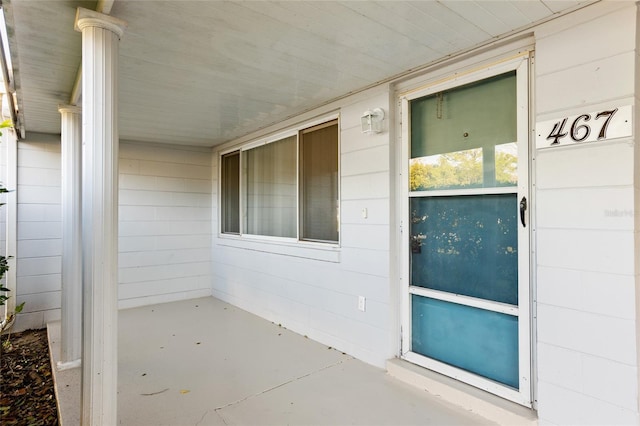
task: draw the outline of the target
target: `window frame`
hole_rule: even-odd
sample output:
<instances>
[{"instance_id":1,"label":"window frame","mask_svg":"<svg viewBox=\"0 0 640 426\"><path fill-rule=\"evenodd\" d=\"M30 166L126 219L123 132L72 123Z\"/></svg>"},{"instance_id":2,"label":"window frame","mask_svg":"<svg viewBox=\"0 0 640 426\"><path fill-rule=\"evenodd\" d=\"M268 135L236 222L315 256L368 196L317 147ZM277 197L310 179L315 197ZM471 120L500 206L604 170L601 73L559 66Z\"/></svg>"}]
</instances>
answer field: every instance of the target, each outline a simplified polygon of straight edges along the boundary
<instances>
[{"instance_id":1,"label":"window frame","mask_svg":"<svg viewBox=\"0 0 640 426\"><path fill-rule=\"evenodd\" d=\"M298 223L298 241L314 242L325 244L337 244L340 240L340 220L339 216L340 208L340 166L339 168L340 152L339 138L340 130L338 119L334 119L322 123L307 127L298 131ZM305 189L302 180L304 173L304 163L303 159L304 153L304 134L308 134L317 131L325 129L333 126L337 127L337 135L336 147L337 153L336 164L337 168L336 215L336 226L337 240L328 240L316 239L304 236L304 231L305 223L303 206L304 202Z\"/></svg>"},{"instance_id":2,"label":"window frame","mask_svg":"<svg viewBox=\"0 0 640 426\"><path fill-rule=\"evenodd\" d=\"M340 116L338 112L309 120L262 137L228 147L217 152L218 168L218 204L217 208L218 226L218 238L225 241L222 244L262 251L262 244L267 243L271 248L278 247L284 248L274 250L283 254L293 253L286 247L307 247L312 250L306 255L304 253L301 257L310 257L330 261L339 261L339 257L329 255L317 254L322 250L329 250L334 251L340 248L341 222L340 217L341 195L340 128ZM296 136L296 237L282 237L252 234L245 233L245 224L246 208L244 199L246 195L246 182L244 182L243 173L245 159L242 153L252 149L282 140L292 136ZM300 141L302 132L315 128L332 125L337 124L337 227L338 241L326 241L306 239L302 238L301 219L302 209L301 186L301 154ZM237 152L239 156L239 232L223 232L224 206L223 181L223 158Z\"/></svg>"}]
</instances>

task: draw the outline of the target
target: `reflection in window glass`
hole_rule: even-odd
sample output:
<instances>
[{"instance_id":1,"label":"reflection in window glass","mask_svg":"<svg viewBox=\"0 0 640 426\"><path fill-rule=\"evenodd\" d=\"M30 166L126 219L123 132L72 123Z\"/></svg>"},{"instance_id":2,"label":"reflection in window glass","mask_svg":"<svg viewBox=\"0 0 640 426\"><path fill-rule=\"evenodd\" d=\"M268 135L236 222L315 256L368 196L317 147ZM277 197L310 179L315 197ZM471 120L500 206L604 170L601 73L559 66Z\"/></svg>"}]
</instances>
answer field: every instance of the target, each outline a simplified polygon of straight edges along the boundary
<instances>
[{"instance_id":1,"label":"reflection in window glass","mask_svg":"<svg viewBox=\"0 0 640 426\"><path fill-rule=\"evenodd\" d=\"M517 143L513 142L495 146L495 174L496 186L513 186L517 185Z\"/></svg>"},{"instance_id":2,"label":"reflection in window glass","mask_svg":"<svg viewBox=\"0 0 640 426\"><path fill-rule=\"evenodd\" d=\"M414 191L440 189L449 189L475 187L481 187L483 180L483 154L481 148L468 150L411 159L410 164L410 190Z\"/></svg>"},{"instance_id":3,"label":"reflection in window glass","mask_svg":"<svg viewBox=\"0 0 640 426\"><path fill-rule=\"evenodd\" d=\"M517 135L516 80L515 71L413 100L410 105L411 123L411 191L425 190L488 187L515 185L517 153L509 147L516 145Z\"/></svg>"}]
</instances>

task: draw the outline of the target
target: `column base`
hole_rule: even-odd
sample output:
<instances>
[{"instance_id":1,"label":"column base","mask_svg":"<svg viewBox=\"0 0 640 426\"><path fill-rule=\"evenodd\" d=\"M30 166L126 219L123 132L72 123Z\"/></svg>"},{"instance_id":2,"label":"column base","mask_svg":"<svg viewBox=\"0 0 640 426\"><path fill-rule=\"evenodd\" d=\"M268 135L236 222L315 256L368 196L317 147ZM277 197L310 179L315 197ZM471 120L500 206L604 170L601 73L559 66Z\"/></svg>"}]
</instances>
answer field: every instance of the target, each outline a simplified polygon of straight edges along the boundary
<instances>
[{"instance_id":1,"label":"column base","mask_svg":"<svg viewBox=\"0 0 640 426\"><path fill-rule=\"evenodd\" d=\"M56 364L56 367L58 371L62 371L79 367L82 365L81 359L65 362L58 361Z\"/></svg>"}]
</instances>

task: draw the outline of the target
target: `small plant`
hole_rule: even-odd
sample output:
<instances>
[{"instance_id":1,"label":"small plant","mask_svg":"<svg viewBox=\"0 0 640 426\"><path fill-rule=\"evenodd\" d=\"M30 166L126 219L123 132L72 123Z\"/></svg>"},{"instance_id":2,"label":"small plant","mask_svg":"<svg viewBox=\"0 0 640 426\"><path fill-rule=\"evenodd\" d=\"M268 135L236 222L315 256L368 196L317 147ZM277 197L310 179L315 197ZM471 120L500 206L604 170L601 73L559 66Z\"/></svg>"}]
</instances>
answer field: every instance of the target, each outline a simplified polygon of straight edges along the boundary
<instances>
[{"instance_id":1,"label":"small plant","mask_svg":"<svg viewBox=\"0 0 640 426\"><path fill-rule=\"evenodd\" d=\"M0 333L11 325L16 314L20 313L23 310L25 302L24 302L16 306L14 312L11 312L6 315L6 321L2 322L2 326L0 328ZM9 269L8 262L8 258L5 256L0 256L0 280L2 280ZM4 285L0 283L0 306L3 306L10 297L6 294L11 291ZM0 129L4 128L8 128L12 126L11 120L4 120L0 125ZM0 186L0 194L9 192L5 187ZM0 130L0 136L3 134ZM4 204L0 202L0 206Z\"/></svg>"},{"instance_id":2,"label":"small plant","mask_svg":"<svg viewBox=\"0 0 640 426\"><path fill-rule=\"evenodd\" d=\"M0 279L2 279L9 268L8 265L8 259L4 256L0 256ZM11 291L2 284L0 284L0 305L4 305L9 298L5 293ZM5 188L0 188L0 192L4 192L1 190Z\"/></svg>"}]
</instances>

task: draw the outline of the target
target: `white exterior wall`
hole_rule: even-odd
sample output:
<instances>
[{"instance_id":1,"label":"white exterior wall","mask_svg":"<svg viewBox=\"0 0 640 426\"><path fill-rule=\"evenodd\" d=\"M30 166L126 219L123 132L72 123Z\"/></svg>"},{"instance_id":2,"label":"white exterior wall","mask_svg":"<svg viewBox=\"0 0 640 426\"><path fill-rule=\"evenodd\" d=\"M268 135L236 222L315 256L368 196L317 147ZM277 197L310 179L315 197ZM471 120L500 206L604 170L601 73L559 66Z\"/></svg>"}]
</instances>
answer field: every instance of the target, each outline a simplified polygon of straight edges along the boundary
<instances>
[{"instance_id":1,"label":"white exterior wall","mask_svg":"<svg viewBox=\"0 0 640 426\"><path fill-rule=\"evenodd\" d=\"M206 149L121 142L120 146L119 237L119 307L123 308L211 295L210 281L211 187L211 163L210 150Z\"/></svg>"},{"instance_id":2,"label":"white exterior wall","mask_svg":"<svg viewBox=\"0 0 640 426\"><path fill-rule=\"evenodd\" d=\"M390 153L388 119L385 119L385 132L374 135L361 134L360 117L365 110L382 107L389 118L389 92L383 87L349 98L238 141L237 145L276 131L338 111L340 115L340 212L341 216L340 247L333 249L301 244L285 245L272 242L245 241L218 235L217 209L214 207L213 270L213 294L217 297L323 343L380 366L395 353L390 325L392 316L391 293L389 285L390 267ZM218 189L218 153L214 153L214 191ZM366 312L358 311L358 296L366 297ZM361 213L366 208L367 219ZM221 149L230 149L230 144Z\"/></svg>"},{"instance_id":3,"label":"white exterior wall","mask_svg":"<svg viewBox=\"0 0 640 426\"><path fill-rule=\"evenodd\" d=\"M639 155L632 138L537 150L534 164L535 186L536 253L538 412L541 424L638 424L638 382L636 285L639 281L637 259L640 253L638 242L638 206L638 187L634 182L634 157ZM635 4L614 2L596 5L536 28L535 93L535 121L539 122L631 104L637 87L637 12Z\"/></svg>"},{"instance_id":4,"label":"white exterior wall","mask_svg":"<svg viewBox=\"0 0 640 426\"><path fill-rule=\"evenodd\" d=\"M252 134L219 149L228 150L266 135L336 112L340 114L340 194L341 227L339 248L230 238L218 234L218 177L219 153L202 149L134 143L121 143L120 178L120 307L128 307L212 294L226 301L378 366L399 353L398 271L402 260L397 254L399 220L395 218L398 183L394 169L398 150L393 96L388 85L382 85ZM640 151L632 138L534 150L532 180L534 335L534 379L540 424L639 424L639 377L640 229ZM639 134L640 80L640 25L635 2L601 2L529 30L535 51L531 117L535 123L634 103L635 135ZM14 330L41 326L60 315L60 154L58 137L33 134L19 144L18 229L18 302L28 302ZM473 62L487 64L506 55L499 44L432 70L430 78L447 77L461 69L474 69ZM384 133L364 136L359 129L361 112L380 106L386 111ZM358 311L358 296L366 297L366 312Z\"/></svg>"},{"instance_id":5,"label":"white exterior wall","mask_svg":"<svg viewBox=\"0 0 640 426\"><path fill-rule=\"evenodd\" d=\"M32 328L42 328L47 322L60 319L61 295L61 257L62 251L61 236L61 156L59 136L34 133L29 133L26 139L18 142L17 231L17 260L16 264L17 286L17 304L25 302L23 313L19 315L13 328L16 331Z\"/></svg>"},{"instance_id":6,"label":"white exterior wall","mask_svg":"<svg viewBox=\"0 0 640 426\"><path fill-rule=\"evenodd\" d=\"M534 354L534 380L540 424L638 424L638 310L640 299L635 283L640 282L640 215L633 213L640 199L639 154L632 138L534 150L532 201L534 232L533 236ZM214 208L214 295L378 366L397 353L397 271L400 266L393 247L398 223L389 213L394 210L395 177L392 171L395 133L377 135L374 140L359 133L357 116L366 109L382 105L387 93L357 102L348 98L333 107L341 111L341 246L336 262L324 262L298 257L300 253L264 243L243 246L218 237ZM530 77L533 90L531 116L534 123L631 104L637 105L638 69L638 13L633 2L608 2L596 4L529 30L535 54L533 72ZM433 69L428 79L435 79L497 60L507 52L501 45ZM357 295L367 296L367 313L357 312ZM251 136L255 138L288 125L284 123ZM319 110L295 119L296 123L323 111ZM361 210L369 208L369 219L362 219ZM399 87L411 88L411 83L400 83ZM639 115L635 111L636 135ZM240 145L252 137L235 142Z\"/></svg>"},{"instance_id":7,"label":"white exterior wall","mask_svg":"<svg viewBox=\"0 0 640 426\"><path fill-rule=\"evenodd\" d=\"M211 158L209 149L120 142L119 277L119 306L122 308L210 295ZM26 302L23 313L19 315L13 331L44 327L46 323L60 318L61 266L61 157L59 136L31 133L18 146L18 189L17 303Z\"/></svg>"}]
</instances>

